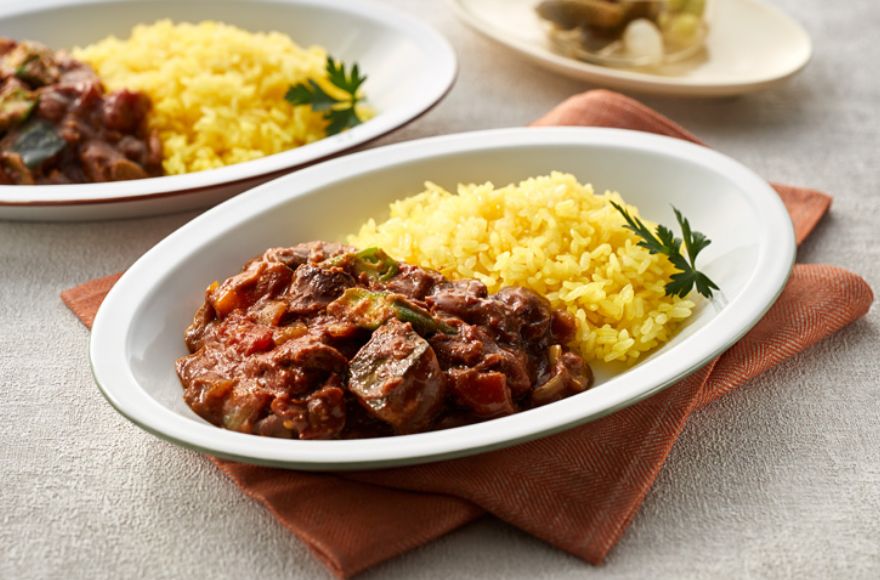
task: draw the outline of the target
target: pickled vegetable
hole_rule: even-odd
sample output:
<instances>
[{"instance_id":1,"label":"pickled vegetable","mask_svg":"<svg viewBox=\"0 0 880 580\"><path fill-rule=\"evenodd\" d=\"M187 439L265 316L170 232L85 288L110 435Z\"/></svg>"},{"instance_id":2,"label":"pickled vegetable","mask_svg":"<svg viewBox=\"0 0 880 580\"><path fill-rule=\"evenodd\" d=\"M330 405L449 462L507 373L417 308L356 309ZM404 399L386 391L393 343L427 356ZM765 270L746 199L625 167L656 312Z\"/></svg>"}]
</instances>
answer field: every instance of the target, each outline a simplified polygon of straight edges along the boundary
<instances>
[{"instance_id":1,"label":"pickled vegetable","mask_svg":"<svg viewBox=\"0 0 880 580\"><path fill-rule=\"evenodd\" d=\"M704 17L707 5L706 0L545 0L536 5L536 12L548 25L548 33L556 49L564 55L601 64L628 66L653 66L681 60L693 54L702 45L707 29Z\"/></svg>"}]
</instances>

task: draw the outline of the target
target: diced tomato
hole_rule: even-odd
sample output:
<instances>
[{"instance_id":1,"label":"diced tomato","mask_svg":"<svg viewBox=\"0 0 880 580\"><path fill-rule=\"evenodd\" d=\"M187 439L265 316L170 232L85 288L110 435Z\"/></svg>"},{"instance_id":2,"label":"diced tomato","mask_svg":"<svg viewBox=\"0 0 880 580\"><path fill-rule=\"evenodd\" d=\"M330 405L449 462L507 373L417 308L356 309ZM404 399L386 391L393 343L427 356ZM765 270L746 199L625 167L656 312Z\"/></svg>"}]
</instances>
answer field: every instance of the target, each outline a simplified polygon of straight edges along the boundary
<instances>
[{"instance_id":1,"label":"diced tomato","mask_svg":"<svg viewBox=\"0 0 880 580\"><path fill-rule=\"evenodd\" d=\"M272 328L253 324L243 323L234 326L230 328L223 328L224 333L227 337L227 344L235 348L236 351L246 355L268 351L275 347L274 337Z\"/></svg>"},{"instance_id":2,"label":"diced tomato","mask_svg":"<svg viewBox=\"0 0 880 580\"><path fill-rule=\"evenodd\" d=\"M510 414L516 412L507 383L505 375L498 372L481 373L470 369L450 372L453 393L459 404L468 408L475 414L481 417L492 417Z\"/></svg>"},{"instance_id":3,"label":"diced tomato","mask_svg":"<svg viewBox=\"0 0 880 580\"><path fill-rule=\"evenodd\" d=\"M246 341L246 347L245 354L248 355L259 352L265 352L272 349L274 346L273 332L269 329L265 329L261 334L252 333L249 345Z\"/></svg>"}]
</instances>

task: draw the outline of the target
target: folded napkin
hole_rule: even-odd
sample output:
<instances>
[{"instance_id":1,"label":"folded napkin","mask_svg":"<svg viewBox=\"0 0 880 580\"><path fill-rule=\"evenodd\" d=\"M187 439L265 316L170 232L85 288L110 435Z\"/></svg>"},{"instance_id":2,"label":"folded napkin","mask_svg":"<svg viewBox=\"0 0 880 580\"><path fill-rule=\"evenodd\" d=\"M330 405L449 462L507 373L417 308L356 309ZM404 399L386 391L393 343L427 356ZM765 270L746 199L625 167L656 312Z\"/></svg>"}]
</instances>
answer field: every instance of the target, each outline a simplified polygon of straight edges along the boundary
<instances>
[{"instance_id":1,"label":"folded napkin","mask_svg":"<svg viewBox=\"0 0 880 580\"><path fill-rule=\"evenodd\" d=\"M547 438L476 456L419 466L330 475L295 472L212 459L243 491L261 503L288 529L304 541L337 576L348 577L441 536L487 512L595 565L601 562L616 543L639 508L691 412L864 316L874 298L869 285L855 274L827 265L797 265L782 295L763 320L736 345L695 374L644 401L589 424ZM696 138L663 116L633 100L609 91L592 91L570 98L534 124L614 127L654 132L696 142ZM775 184L794 222L798 243L809 234L830 205L830 196L812 190ZM89 326L103 297L119 276L115 274L63 292L62 299L85 324Z\"/></svg>"}]
</instances>

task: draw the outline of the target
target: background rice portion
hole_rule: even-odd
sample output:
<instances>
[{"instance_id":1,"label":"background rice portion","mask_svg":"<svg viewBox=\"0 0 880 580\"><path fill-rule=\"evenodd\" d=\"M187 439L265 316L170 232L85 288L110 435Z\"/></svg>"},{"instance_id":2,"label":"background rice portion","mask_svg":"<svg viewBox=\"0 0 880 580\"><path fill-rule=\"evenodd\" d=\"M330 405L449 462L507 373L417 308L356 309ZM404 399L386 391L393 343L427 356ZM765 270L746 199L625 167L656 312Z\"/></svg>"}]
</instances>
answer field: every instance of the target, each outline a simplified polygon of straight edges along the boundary
<instances>
[{"instance_id":1,"label":"background rice portion","mask_svg":"<svg viewBox=\"0 0 880 580\"><path fill-rule=\"evenodd\" d=\"M288 36L278 33L251 33L233 26L211 21L191 24L162 20L150 25L137 25L127 40L111 37L73 52L74 57L91 64L109 90L127 89L144 91L153 101L149 124L159 133L164 149L164 170L170 175L209 169L254 159L312 142L325 136L325 120L309 106L292 106L283 99L289 85L315 78L331 95L335 89L324 80L326 52L320 47L299 48Z\"/></svg>"},{"instance_id":2,"label":"background rice portion","mask_svg":"<svg viewBox=\"0 0 880 580\"><path fill-rule=\"evenodd\" d=\"M476 278L485 283L491 293L510 285L525 286L545 295L555 307L567 310L577 319L576 346L587 360L620 361L631 365L644 353L668 341L684 320L690 316L695 304L687 299L666 296L664 286L675 269L667 258L637 246L638 237L622 227L624 221L608 201L615 200L637 215L636 207L625 204L617 192L595 195L590 185L580 184L573 175L556 172L497 189L491 183L459 185L457 195L428 182L425 192L391 204L389 219L379 225L371 218L349 242L361 248L379 246L397 259L436 269L450 278Z\"/></svg>"}]
</instances>

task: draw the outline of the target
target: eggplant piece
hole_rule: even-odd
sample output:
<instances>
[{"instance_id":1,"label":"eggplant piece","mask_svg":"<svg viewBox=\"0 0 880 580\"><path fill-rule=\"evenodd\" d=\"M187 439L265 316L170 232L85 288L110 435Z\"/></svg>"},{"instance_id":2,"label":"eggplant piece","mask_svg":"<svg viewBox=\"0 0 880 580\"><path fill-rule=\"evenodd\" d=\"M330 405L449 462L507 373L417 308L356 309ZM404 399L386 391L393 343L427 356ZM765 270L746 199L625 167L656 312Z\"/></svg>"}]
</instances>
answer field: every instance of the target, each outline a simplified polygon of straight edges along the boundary
<instances>
[{"instance_id":1,"label":"eggplant piece","mask_svg":"<svg viewBox=\"0 0 880 580\"><path fill-rule=\"evenodd\" d=\"M397 433L412 433L426 429L443 406L445 394L445 378L434 351L426 341L414 331L411 325L393 319L378 329L351 361L350 368L349 389L369 414L391 425Z\"/></svg>"},{"instance_id":2,"label":"eggplant piece","mask_svg":"<svg viewBox=\"0 0 880 580\"><path fill-rule=\"evenodd\" d=\"M37 119L24 126L11 145L10 150L18 154L26 166L33 170L46 161L54 157L63 150L67 143L58 133L55 127L50 123Z\"/></svg>"}]
</instances>

